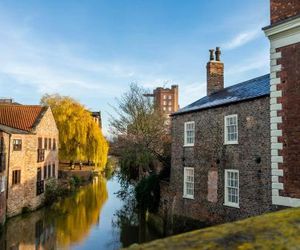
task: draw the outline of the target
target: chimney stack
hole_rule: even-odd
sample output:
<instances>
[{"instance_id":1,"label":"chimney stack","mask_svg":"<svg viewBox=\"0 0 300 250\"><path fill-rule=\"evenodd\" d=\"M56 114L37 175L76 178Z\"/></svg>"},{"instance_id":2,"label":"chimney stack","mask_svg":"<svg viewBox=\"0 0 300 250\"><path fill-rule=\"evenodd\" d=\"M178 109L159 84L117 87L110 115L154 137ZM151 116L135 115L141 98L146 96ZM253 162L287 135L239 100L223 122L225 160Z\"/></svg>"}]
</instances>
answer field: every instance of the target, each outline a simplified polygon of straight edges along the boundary
<instances>
[{"instance_id":1,"label":"chimney stack","mask_svg":"<svg viewBox=\"0 0 300 250\"><path fill-rule=\"evenodd\" d=\"M207 95L210 95L224 88L224 65L220 60L220 58L221 52L219 47L217 47L216 50L212 49L208 50L210 51L210 60L207 64Z\"/></svg>"}]
</instances>

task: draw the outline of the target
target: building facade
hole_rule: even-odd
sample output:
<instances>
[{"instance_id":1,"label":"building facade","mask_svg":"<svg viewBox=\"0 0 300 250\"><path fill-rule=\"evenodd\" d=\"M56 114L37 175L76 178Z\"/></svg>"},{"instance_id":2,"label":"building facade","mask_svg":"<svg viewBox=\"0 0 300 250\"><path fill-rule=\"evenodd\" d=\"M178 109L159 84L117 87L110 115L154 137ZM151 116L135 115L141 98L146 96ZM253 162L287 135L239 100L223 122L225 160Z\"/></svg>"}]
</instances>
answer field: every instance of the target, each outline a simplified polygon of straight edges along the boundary
<instances>
[{"instance_id":1,"label":"building facade","mask_svg":"<svg viewBox=\"0 0 300 250\"><path fill-rule=\"evenodd\" d=\"M146 94L145 96L153 97L155 106L164 114L169 115L174 112L178 111L179 107L178 100L178 85L172 85L171 88L165 88L159 87L154 90L152 94Z\"/></svg>"},{"instance_id":2,"label":"building facade","mask_svg":"<svg viewBox=\"0 0 300 250\"><path fill-rule=\"evenodd\" d=\"M0 122L1 140L5 140L5 150L7 158L6 175L6 216L10 217L21 213L24 208L33 210L41 206L44 198L44 192L46 183L51 179L56 179L58 175L58 131L51 109L48 107L23 105L0 105Z\"/></svg>"},{"instance_id":3,"label":"building facade","mask_svg":"<svg viewBox=\"0 0 300 250\"><path fill-rule=\"evenodd\" d=\"M235 220L260 214L274 209L271 199L270 136L269 124L270 110L270 101L269 92L270 76L266 75L237 84L230 87L224 88L224 66L220 59L220 48L216 49L215 58L212 49L210 59L207 65L207 96L172 114L172 160L171 175L169 187L170 191L169 202L173 214L181 215L215 223Z\"/></svg>"},{"instance_id":4,"label":"building facade","mask_svg":"<svg viewBox=\"0 0 300 250\"><path fill-rule=\"evenodd\" d=\"M300 206L300 107L300 0L289 0L285 1L277 0L271 0L271 25L264 28L265 34L270 39L271 83L270 87L271 95L270 105L271 115L270 121L271 133L271 141L272 193L272 198L273 204L293 207Z\"/></svg>"},{"instance_id":5,"label":"building facade","mask_svg":"<svg viewBox=\"0 0 300 250\"><path fill-rule=\"evenodd\" d=\"M9 142L9 136L7 133L0 131L0 225L5 223L6 215L6 200L7 180L7 167L8 163L7 150L7 146Z\"/></svg>"}]
</instances>

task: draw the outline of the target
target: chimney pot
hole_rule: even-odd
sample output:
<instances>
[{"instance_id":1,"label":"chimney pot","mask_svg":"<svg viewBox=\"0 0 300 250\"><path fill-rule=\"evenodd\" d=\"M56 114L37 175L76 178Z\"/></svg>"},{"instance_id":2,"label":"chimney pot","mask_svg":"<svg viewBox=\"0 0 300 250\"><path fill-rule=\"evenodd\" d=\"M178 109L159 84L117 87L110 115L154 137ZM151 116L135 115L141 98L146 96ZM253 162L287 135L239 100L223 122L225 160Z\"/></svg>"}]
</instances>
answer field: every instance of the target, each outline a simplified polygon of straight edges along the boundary
<instances>
[{"instance_id":1,"label":"chimney pot","mask_svg":"<svg viewBox=\"0 0 300 250\"><path fill-rule=\"evenodd\" d=\"M216 61L220 61L220 57L221 53L220 47L216 47L216 53L215 51Z\"/></svg>"},{"instance_id":2,"label":"chimney pot","mask_svg":"<svg viewBox=\"0 0 300 250\"><path fill-rule=\"evenodd\" d=\"M215 52L215 54L213 49L209 50L210 52L210 60L207 64L207 95L210 95L214 93L223 89L224 87L224 65L220 60L221 51L219 47L217 47ZM214 59L214 53L216 57L216 62Z\"/></svg>"},{"instance_id":3,"label":"chimney pot","mask_svg":"<svg viewBox=\"0 0 300 250\"><path fill-rule=\"evenodd\" d=\"M210 54L210 61L213 61L214 59L214 49L211 49L209 50Z\"/></svg>"}]
</instances>

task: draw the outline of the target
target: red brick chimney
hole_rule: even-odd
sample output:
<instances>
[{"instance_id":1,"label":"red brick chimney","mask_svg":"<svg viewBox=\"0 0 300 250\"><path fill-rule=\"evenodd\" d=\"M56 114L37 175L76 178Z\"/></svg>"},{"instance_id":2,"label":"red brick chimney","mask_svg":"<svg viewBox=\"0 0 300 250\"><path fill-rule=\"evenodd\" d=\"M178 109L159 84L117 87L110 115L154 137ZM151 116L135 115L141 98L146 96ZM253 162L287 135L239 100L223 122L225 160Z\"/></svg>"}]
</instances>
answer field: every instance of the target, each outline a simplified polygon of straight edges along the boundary
<instances>
[{"instance_id":1,"label":"red brick chimney","mask_svg":"<svg viewBox=\"0 0 300 250\"><path fill-rule=\"evenodd\" d=\"M300 0L271 0L271 24L275 24L275 23L286 19L290 17L295 16L300 14Z\"/></svg>"},{"instance_id":2,"label":"red brick chimney","mask_svg":"<svg viewBox=\"0 0 300 250\"><path fill-rule=\"evenodd\" d=\"M207 64L207 95L210 95L224 88L224 65L220 60L220 58L221 52L219 47L217 47L214 56L214 49L209 50L210 52L210 60Z\"/></svg>"}]
</instances>

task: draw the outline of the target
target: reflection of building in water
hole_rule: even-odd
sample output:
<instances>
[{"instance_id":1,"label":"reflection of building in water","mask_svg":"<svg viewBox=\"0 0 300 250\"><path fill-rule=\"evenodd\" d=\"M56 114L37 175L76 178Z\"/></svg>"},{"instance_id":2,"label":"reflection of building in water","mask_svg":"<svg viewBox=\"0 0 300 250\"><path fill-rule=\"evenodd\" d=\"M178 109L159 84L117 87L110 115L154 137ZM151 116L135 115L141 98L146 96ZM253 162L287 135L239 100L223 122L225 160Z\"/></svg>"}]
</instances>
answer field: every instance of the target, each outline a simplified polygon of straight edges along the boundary
<instances>
[{"instance_id":1,"label":"reflection of building in water","mask_svg":"<svg viewBox=\"0 0 300 250\"><path fill-rule=\"evenodd\" d=\"M39 210L24 217L20 216L10 219L7 223L6 228L5 241L3 240L1 241L0 246L3 246L3 250L17 250L46 249L44 250L53 249L57 249L56 244L56 237L54 228L52 224L47 224L46 219L46 210Z\"/></svg>"},{"instance_id":2,"label":"reflection of building in water","mask_svg":"<svg viewBox=\"0 0 300 250\"><path fill-rule=\"evenodd\" d=\"M25 216L20 216L12 218L7 222L5 233L0 240L0 249L3 250L14 250L13 249L24 250L40 249L42 250L67 248L71 245L81 242L88 236L92 227L100 223L99 219L102 208L108 197L106 186L106 182L103 178L99 178L91 184L87 186L71 197L70 197L55 205L55 210L47 209L42 209L29 214Z\"/></svg>"}]
</instances>

